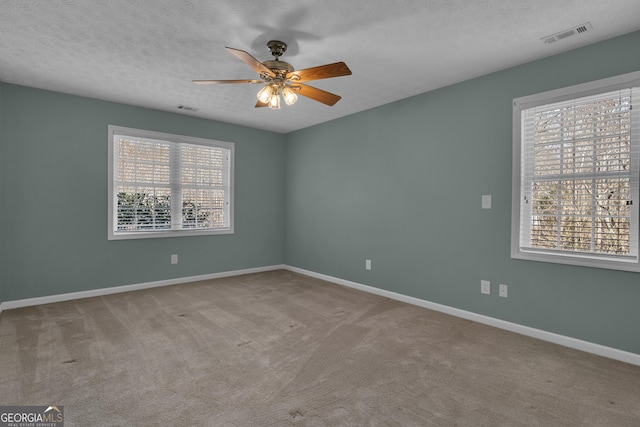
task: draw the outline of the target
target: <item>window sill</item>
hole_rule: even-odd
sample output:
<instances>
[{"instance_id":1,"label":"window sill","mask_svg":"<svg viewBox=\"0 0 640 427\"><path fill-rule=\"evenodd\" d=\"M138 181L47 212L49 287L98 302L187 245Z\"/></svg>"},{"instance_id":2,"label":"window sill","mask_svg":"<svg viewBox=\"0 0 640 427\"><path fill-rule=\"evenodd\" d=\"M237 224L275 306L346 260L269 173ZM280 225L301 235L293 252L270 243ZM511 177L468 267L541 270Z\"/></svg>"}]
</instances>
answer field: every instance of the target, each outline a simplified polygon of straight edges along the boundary
<instances>
[{"instance_id":1,"label":"window sill","mask_svg":"<svg viewBox=\"0 0 640 427\"><path fill-rule=\"evenodd\" d=\"M203 230L170 230L141 232L117 232L109 231L108 236L108 240L125 240L136 239L159 238L184 237L203 236L217 235L234 234L234 230L231 228L227 229Z\"/></svg>"},{"instance_id":2,"label":"window sill","mask_svg":"<svg viewBox=\"0 0 640 427\"><path fill-rule=\"evenodd\" d=\"M511 258L514 259L542 262L571 265L576 266L597 268L636 272L640 272L640 265L637 258L633 257L626 259L605 259L600 257L577 254L555 253L553 254L531 250L516 249L512 251Z\"/></svg>"}]
</instances>

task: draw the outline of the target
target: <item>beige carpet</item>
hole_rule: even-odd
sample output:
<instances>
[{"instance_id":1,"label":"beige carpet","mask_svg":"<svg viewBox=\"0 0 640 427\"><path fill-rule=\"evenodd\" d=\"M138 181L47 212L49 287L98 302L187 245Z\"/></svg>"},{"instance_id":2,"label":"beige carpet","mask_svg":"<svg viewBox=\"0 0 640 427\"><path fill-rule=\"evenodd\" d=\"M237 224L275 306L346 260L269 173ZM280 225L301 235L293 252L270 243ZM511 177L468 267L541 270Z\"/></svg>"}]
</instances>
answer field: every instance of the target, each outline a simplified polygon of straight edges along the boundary
<instances>
[{"instance_id":1,"label":"beige carpet","mask_svg":"<svg viewBox=\"0 0 640 427\"><path fill-rule=\"evenodd\" d=\"M385 426L640 426L640 368L510 333L494 328L285 271L270 272L5 311L0 319L0 405L64 405L66 426Z\"/></svg>"}]
</instances>

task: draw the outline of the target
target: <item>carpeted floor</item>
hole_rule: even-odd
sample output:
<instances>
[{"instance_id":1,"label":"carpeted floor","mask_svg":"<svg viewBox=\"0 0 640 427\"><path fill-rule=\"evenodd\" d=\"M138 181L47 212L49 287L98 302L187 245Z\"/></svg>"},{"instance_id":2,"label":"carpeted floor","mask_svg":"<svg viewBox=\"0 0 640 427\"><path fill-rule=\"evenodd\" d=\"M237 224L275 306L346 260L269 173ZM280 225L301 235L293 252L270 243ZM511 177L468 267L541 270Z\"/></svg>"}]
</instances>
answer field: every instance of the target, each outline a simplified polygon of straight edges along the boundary
<instances>
[{"instance_id":1,"label":"carpeted floor","mask_svg":"<svg viewBox=\"0 0 640 427\"><path fill-rule=\"evenodd\" d=\"M603 358L289 272L276 271L5 311L0 318L0 405L64 405L65 426L385 426L640 426L640 367Z\"/></svg>"}]
</instances>

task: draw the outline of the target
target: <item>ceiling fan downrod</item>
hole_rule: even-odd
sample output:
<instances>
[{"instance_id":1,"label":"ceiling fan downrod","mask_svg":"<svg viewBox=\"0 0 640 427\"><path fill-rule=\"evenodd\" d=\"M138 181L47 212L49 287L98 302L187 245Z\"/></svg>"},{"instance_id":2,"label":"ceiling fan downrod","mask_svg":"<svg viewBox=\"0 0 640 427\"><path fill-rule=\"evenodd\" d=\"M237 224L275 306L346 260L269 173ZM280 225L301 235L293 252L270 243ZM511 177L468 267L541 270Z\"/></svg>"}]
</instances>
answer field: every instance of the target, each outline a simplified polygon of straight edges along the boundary
<instances>
[{"instance_id":1,"label":"ceiling fan downrod","mask_svg":"<svg viewBox=\"0 0 640 427\"><path fill-rule=\"evenodd\" d=\"M295 71L294 67L290 64L284 61L280 61L279 58L287 49L286 43L276 40L272 40L267 43L268 48L275 59L262 62L262 64L273 72L276 75L272 77L266 76L262 76L263 80L270 82L275 80L282 82L287 80L286 75Z\"/></svg>"}]
</instances>

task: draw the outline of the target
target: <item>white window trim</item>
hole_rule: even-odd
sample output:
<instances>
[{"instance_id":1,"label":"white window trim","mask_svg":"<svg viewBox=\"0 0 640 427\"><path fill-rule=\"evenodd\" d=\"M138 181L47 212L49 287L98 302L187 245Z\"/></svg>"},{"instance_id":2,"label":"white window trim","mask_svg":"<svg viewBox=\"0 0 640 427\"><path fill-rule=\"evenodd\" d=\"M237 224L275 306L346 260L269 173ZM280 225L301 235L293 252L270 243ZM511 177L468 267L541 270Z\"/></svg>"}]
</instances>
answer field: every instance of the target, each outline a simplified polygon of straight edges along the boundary
<instances>
[{"instance_id":1,"label":"white window trim","mask_svg":"<svg viewBox=\"0 0 640 427\"><path fill-rule=\"evenodd\" d=\"M112 125L108 125L108 240L178 237L212 235L234 234L234 177L235 143L213 140L188 136L171 134ZM114 135L122 135L180 143L211 146L228 149L230 154L229 177L230 182L229 203L229 227L222 229L182 229L160 230L137 232L114 232L114 220L116 216L117 202L117 196L114 191L114 161L115 157L114 146Z\"/></svg>"},{"instance_id":2,"label":"white window trim","mask_svg":"<svg viewBox=\"0 0 640 427\"><path fill-rule=\"evenodd\" d=\"M607 259L607 256L588 255L563 252L536 251L530 249L524 250L520 248L520 223L521 213L520 209L521 185L521 131L521 112L529 108L597 94L624 88L640 86L640 71L626 74L536 94L513 99L513 116L512 191L511 244L511 258L525 260L564 264L628 271L640 272L639 259L627 259L623 257L614 259ZM635 199L632 208L631 222L635 224L635 239L640 239L638 235L639 207L638 193L632 195ZM637 150L631 154L637 158L638 154ZM635 105L634 108L640 108L640 105ZM639 177L635 177L636 183Z\"/></svg>"}]
</instances>

